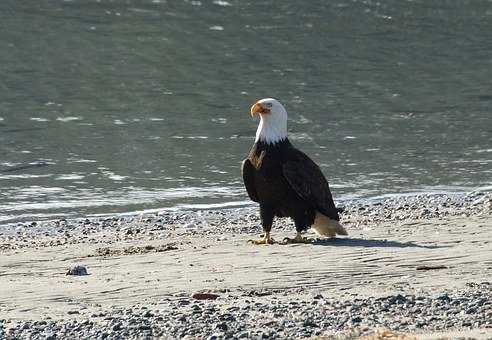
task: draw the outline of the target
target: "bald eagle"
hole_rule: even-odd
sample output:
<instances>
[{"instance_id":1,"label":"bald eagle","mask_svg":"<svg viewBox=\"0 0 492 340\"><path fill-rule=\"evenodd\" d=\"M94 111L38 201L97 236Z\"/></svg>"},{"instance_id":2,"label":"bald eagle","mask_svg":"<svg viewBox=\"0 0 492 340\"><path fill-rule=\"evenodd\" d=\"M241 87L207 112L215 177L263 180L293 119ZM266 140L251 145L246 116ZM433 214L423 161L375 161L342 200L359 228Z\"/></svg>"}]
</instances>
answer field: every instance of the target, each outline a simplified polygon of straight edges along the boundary
<instances>
[{"instance_id":1,"label":"bald eagle","mask_svg":"<svg viewBox=\"0 0 492 340\"><path fill-rule=\"evenodd\" d=\"M335 206L328 183L319 167L305 154L293 146L287 137L287 112L280 102L271 98L267 98L258 101L250 108L251 116L260 115L260 120L255 140L247 158L242 163L242 175L248 196L260 205L260 216L264 234L263 239L251 241L255 244L274 244L270 234L274 217L289 217L293 219L297 233L294 239L286 238L287 243L305 243L311 241L300 234L311 227L320 235L330 237L337 235L347 235L346 231L339 221L339 211Z\"/></svg>"}]
</instances>

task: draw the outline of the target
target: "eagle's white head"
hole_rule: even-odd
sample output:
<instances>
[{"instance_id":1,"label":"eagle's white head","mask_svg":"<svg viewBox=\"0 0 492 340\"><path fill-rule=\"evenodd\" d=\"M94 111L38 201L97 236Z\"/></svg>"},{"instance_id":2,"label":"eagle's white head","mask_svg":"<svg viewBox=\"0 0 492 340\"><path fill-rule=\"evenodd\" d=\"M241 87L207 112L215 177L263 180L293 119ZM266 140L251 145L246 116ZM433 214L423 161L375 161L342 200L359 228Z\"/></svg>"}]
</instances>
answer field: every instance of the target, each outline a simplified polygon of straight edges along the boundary
<instances>
[{"instance_id":1,"label":"eagle's white head","mask_svg":"<svg viewBox=\"0 0 492 340\"><path fill-rule=\"evenodd\" d=\"M251 107L250 112L252 116L259 113L260 121L256 134L255 142L261 141L271 145L287 138L287 112L281 103L275 99L271 98L266 98L258 101Z\"/></svg>"}]
</instances>

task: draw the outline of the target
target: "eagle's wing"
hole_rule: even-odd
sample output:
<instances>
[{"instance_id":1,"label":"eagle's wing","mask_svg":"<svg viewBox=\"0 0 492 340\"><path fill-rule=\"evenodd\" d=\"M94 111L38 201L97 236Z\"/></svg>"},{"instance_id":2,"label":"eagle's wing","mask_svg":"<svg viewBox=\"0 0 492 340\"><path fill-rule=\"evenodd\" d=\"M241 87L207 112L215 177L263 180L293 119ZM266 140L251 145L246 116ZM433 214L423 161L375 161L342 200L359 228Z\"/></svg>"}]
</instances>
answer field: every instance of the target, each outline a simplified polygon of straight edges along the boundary
<instances>
[{"instance_id":1,"label":"eagle's wing","mask_svg":"<svg viewBox=\"0 0 492 340\"><path fill-rule=\"evenodd\" d=\"M322 214L334 220L339 220L338 210L335 206L330 190L329 185L320 168L306 155L299 150L295 150L293 156L283 166L283 174L292 188L300 197L309 202Z\"/></svg>"},{"instance_id":2,"label":"eagle's wing","mask_svg":"<svg viewBox=\"0 0 492 340\"><path fill-rule=\"evenodd\" d=\"M250 159L244 159L241 166L241 171L243 179L248 195L250 199L256 202L259 202L254 180L255 173L255 169L254 167L249 160Z\"/></svg>"}]
</instances>

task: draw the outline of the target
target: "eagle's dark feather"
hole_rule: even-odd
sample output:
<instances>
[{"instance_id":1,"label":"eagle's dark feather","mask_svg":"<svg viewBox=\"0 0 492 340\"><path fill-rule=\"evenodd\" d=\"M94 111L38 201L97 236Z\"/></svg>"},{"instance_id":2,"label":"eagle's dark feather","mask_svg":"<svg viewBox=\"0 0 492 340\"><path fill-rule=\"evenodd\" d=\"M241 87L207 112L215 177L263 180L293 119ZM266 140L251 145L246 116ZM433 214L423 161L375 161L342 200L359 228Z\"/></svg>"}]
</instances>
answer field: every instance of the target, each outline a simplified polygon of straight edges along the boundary
<instances>
[{"instance_id":1,"label":"eagle's dark feather","mask_svg":"<svg viewBox=\"0 0 492 340\"><path fill-rule=\"evenodd\" d=\"M242 161L241 172L243 179L248 195L252 201L256 202L260 202L259 201L258 195L255 188L254 179L254 170L255 170L249 159L246 159Z\"/></svg>"},{"instance_id":2,"label":"eagle's dark feather","mask_svg":"<svg viewBox=\"0 0 492 340\"><path fill-rule=\"evenodd\" d=\"M295 160L290 160L283 164L283 174L291 186L301 198L307 201L320 212L331 219L339 220L338 212L333 200L328 183L320 169L309 157L299 150L292 148L292 155Z\"/></svg>"}]
</instances>

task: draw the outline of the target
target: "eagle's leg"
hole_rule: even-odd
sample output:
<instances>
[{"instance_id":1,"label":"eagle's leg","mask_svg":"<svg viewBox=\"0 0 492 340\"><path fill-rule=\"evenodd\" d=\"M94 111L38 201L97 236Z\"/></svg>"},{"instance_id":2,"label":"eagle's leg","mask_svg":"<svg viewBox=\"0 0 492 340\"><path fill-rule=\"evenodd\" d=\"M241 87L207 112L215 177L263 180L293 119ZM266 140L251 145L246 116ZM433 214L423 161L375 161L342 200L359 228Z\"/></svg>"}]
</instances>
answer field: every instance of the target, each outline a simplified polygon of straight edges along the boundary
<instances>
[{"instance_id":1,"label":"eagle's leg","mask_svg":"<svg viewBox=\"0 0 492 340\"><path fill-rule=\"evenodd\" d=\"M308 216L304 214L300 214L294 218L294 220L296 228L296 235L293 239L289 238L284 238L284 240L283 240L285 244L304 243L312 243L313 240L309 238L302 236L302 232L308 229L305 226L309 224Z\"/></svg>"},{"instance_id":2,"label":"eagle's leg","mask_svg":"<svg viewBox=\"0 0 492 340\"><path fill-rule=\"evenodd\" d=\"M256 245L269 244L274 244L275 242L271 237L270 233L273 222L274 214L273 209L269 208L268 206L260 205L260 216L262 223L264 234L263 238L262 238L258 240L248 240L248 243L249 242Z\"/></svg>"}]
</instances>

